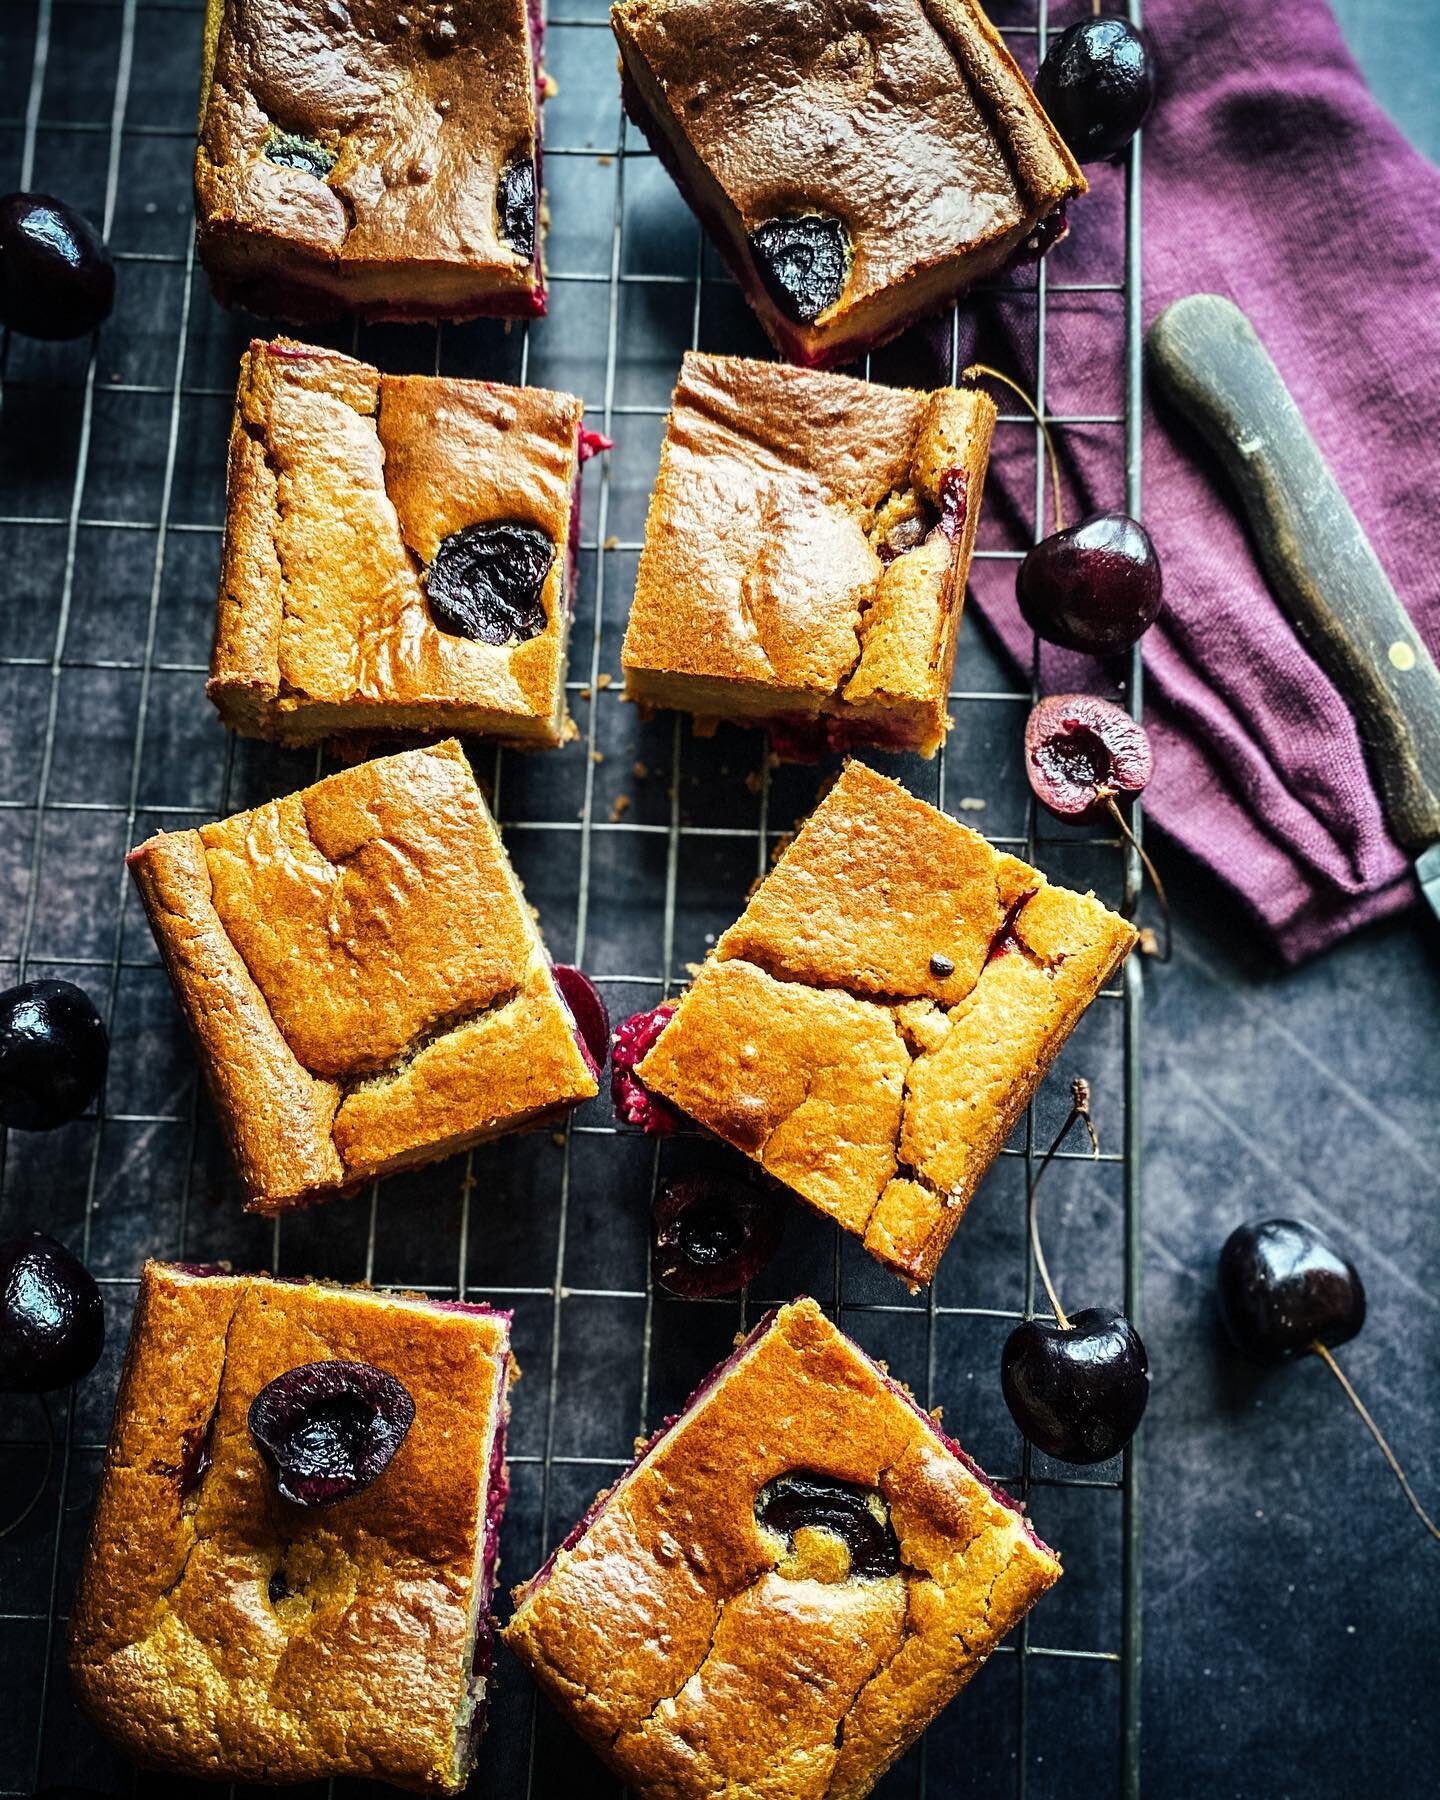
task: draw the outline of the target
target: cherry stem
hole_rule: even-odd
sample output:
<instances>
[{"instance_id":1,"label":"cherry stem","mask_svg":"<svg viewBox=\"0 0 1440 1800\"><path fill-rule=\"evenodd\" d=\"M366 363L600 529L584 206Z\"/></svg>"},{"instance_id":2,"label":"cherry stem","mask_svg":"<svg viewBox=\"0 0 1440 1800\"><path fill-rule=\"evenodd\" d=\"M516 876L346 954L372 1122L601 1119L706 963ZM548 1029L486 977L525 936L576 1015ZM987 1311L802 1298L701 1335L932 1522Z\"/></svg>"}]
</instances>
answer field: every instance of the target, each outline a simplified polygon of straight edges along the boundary
<instances>
[{"instance_id":1,"label":"cherry stem","mask_svg":"<svg viewBox=\"0 0 1440 1800\"><path fill-rule=\"evenodd\" d=\"M982 363L973 363L962 370L962 379L969 380L982 375L999 382L1019 397L1034 418L1041 432L1047 457L1052 487L1054 510L1054 527L1057 532L1065 529L1058 458L1050 428L1035 401L1021 384L992 366Z\"/></svg>"},{"instance_id":2,"label":"cherry stem","mask_svg":"<svg viewBox=\"0 0 1440 1800\"><path fill-rule=\"evenodd\" d=\"M1377 1424L1327 1346L1317 1339L1309 1347L1326 1365L1371 1433L1395 1476L1409 1504L1434 1539L1440 1542L1440 1530L1422 1506L1398 1460Z\"/></svg>"},{"instance_id":3,"label":"cherry stem","mask_svg":"<svg viewBox=\"0 0 1440 1800\"><path fill-rule=\"evenodd\" d=\"M1095 789L1096 798L1104 802L1115 824L1139 857L1154 887L1161 908L1164 927L1164 949L1155 955L1155 960L1163 964L1171 961L1172 945L1172 927L1171 912L1165 888L1152 860L1135 836L1118 805L1113 790L1101 785Z\"/></svg>"},{"instance_id":4,"label":"cherry stem","mask_svg":"<svg viewBox=\"0 0 1440 1800\"><path fill-rule=\"evenodd\" d=\"M1088 1082L1081 1076L1072 1081L1072 1108L1046 1153L1030 1185L1028 1199L1028 1228L1033 1255L1042 1284L1057 1321L1063 1331L1071 1329L1071 1324L1060 1302L1050 1274L1038 1233L1036 1193L1046 1170L1077 1122L1083 1122L1091 1142L1093 1156L1099 1158L1100 1148L1090 1113L1090 1090Z\"/></svg>"},{"instance_id":5,"label":"cherry stem","mask_svg":"<svg viewBox=\"0 0 1440 1800\"><path fill-rule=\"evenodd\" d=\"M45 1463L40 1480L30 1498L21 1511L0 1529L0 1541L7 1537L20 1527L36 1508L47 1488L54 1461L55 1433L53 1416L44 1395L37 1395L44 1414L47 1430L47 1441Z\"/></svg>"}]
</instances>

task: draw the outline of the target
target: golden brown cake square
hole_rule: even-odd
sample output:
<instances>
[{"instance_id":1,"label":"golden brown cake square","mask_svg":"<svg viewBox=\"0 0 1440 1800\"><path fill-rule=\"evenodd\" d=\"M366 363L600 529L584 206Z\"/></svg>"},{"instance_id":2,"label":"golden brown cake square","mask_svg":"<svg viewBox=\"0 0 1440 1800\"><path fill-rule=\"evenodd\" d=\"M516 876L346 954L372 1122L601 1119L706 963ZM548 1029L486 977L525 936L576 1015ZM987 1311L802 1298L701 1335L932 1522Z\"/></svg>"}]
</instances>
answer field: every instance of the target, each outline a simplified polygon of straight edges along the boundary
<instances>
[{"instance_id":1,"label":"golden brown cake square","mask_svg":"<svg viewBox=\"0 0 1440 1800\"><path fill-rule=\"evenodd\" d=\"M565 705L565 671L575 568L581 463L596 438L583 431L581 400L559 392L429 376L393 376L340 353L283 340L254 342L242 360L229 453L226 526L209 694L227 723L242 733L294 744L395 732L486 734L521 747L554 746L574 731Z\"/></svg>"},{"instance_id":2,"label":"golden brown cake square","mask_svg":"<svg viewBox=\"0 0 1440 1800\"><path fill-rule=\"evenodd\" d=\"M70 1624L70 1664L76 1695L102 1732L140 1766L213 1781L284 1783L347 1776L377 1777L418 1792L452 1794L464 1786L484 1725L494 1623L489 1614L507 1480L504 1454L510 1376L509 1315L487 1307L150 1262L142 1278L91 1534ZM251 1405L270 1383L322 1363L379 1371L407 1393L414 1413L398 1447L369 1485L320 1507L286 1498L248 1426ZM367 1422L330 1404L314 1431L363 1434Z\"/></svg>"},{"instance_id":3,"label":"golden brown cake square","mask_svg":"<svg viewBox=\"0 0 1440 1800\"><path fill-rule=\"evenodd\" d=\"M947 698L996 409L988 396L971 389L901 390L775 363L687 353L675 390L622 655L626 696L642 704L690 711L702 732L721 719L768 728L777 755L813 760L818 751L867 744L934 754L948 729Z\"/></svg>"},{"instance_id":4,"label":"golden brown cake square","mask_svg":"<svg viewBox=\"0 0 1440 1800\"><path fill-rule=\"evenodd\" d=\"M857 1236L874 1256L910 1283L929 1282L968 1202L1082 1013L1138 940L1135 929L1093 897L1050 885L1044 875L859 762L851 761L717 944L636 1072L644 1083Z\"/></svg>"},{"instance_id":5,"label":"golden brown cake square","mask_svg":"<svg viewBox=\"0 0 1440 1800\"><path fill-rule=\"evenodd\" d=\"M597 1091L596 1070L556 984L539 932L459 744L448 742L348 768L303 790L215 824L151 837L128 860L253 1210L271 1212L310 1202L384 1173L445 1157L505 1132L540 1125Z\"/></svg>"},{"instance_id":6,"label":"golden brown cake square","mask_svg":"<svg viewBox=\"0 0 1440 1800\"><path fill-rule=\"evenodd\" d=\"M960 1689L1062 1571L1020 1512L885 1372L805 1299L770 1314L711 1376L529 1582L515 1590L516 1612L502 1636L567 1720L635 1793L681 1800L759 1793L791 1800L858 1800Z\"/></svg>"},{"instance_id":7,"label":"golden brown cake square","mask_svg":"<svg viewBox=\"0 0 1440 1800\"><path fill-rule=\"evenodd\" d=\"M625 105L729 264L769 336L784 356L808 366L830 366L853 360L1016 258L1040 254L1064 232L1064 202L1086 191L1084 177L976 0L618 0L610 14L620 47Z\"/></svg>"},{"instance_id":8,"label":"golden brown cake square","mask_svg":"<svg viewBox=\"0 0 1440 1800\"><path fill-rule=\"evenodd\" d=\"M270 317L304 320L349 313L368 319L466 319L481 314L536 316L546 312L541 250L540 137L542 7L533 0L415 0L401 8L360 0L208 0L199 143L195 163L198 250L218 299Z\"/></svg>"}]
</instances>

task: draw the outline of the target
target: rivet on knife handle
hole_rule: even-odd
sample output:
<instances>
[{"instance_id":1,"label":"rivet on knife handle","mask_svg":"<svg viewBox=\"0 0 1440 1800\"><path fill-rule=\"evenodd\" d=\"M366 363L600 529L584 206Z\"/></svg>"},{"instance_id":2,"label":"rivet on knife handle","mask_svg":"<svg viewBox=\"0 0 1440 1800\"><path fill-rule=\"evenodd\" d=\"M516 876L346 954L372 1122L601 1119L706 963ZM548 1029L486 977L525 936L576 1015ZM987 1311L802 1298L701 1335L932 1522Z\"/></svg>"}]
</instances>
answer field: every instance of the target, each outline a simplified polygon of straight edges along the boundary
<instances>
[{"instance_id":1,"label":"rivet on knife handle","mask_svg":"<svg viewBox=\"0 0 1440 1800\"><path fill-rule=\"evenodd\" d=\"M1243 312L1225 297L1198 293L1173 303L1158 316L1147 335L1151 365L1162 389L1218 453L1240 492L1272 589L1305 640L1352 706L1392 832L1412 850L1440 839L1440 675L1270 357Z\"/></svg>"}]
</instances>

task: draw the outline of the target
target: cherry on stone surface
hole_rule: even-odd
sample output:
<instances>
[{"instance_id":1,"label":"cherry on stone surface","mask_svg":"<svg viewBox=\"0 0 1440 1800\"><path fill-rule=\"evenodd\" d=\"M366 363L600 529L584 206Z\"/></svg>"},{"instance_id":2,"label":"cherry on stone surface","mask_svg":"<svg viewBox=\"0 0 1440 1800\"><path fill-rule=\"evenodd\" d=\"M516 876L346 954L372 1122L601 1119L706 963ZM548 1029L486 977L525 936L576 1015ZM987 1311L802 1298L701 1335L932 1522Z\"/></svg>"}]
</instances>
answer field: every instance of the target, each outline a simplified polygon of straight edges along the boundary
<instances>
[{"instance_id":1,"label":"cherry on stone surface","mask_svg":"<svg viewBox=\"0 0 1440 1800\"><path fill-rule=\"evenodd\" d=\"M503 172L497 186L497 212L501 234L518 253L527 258L535 256L536 174L533 157L526 156L513 161Z\"/></svg>"},{"instance_id":2,"label":"cherry on stone surface","mask_svg":"<svg viewBox=\"0 0 1440 1800\"><path fill-rule=\"evenodd\" d=\"M104 1309L99 1287L85 1266L64 1245L38 1232L0 1243L0 1393L43 1393L66 1387L90 1372L98 1361L104 1342Z\"/></svg>"},{"instance_id":3,"label":"cherry on stone surface","mask_svg":"<svg viewBox=\"0 0 1440 1800\"><path fill-rule=\"evenodd\" d=\"M777 1250L783 1233L783 1212L775 1198L753 1183L713 1172L701 1171L671 1179L659 1189L653 1211L653 1267L656 1279L669 1291L684 1297L714 1297L736 1292L757 1275Z\"/></svg>"},{"instance_id":4,"label":"cherry on stone surface","mask_svg":"<svg viewBox=\"0 0 1440 1800\"><path fill-rule=\"evenodd\" d=\"M322 1507L348 1499L371 1485L382 1474L402 1444L415 1417L415 1402L397 1378L365 1362L324 1361L295 1367L274 1378L252 1401L248 1415L249 1434L284 1498L303 1507Z\"/></svg>"},{"instance_id":5,"label":"cherry on stone surface","mask_svg":"<svg viewBox=\"0 0 1440 1800\"><path fill-rule=\"evenodd\" d=\"M1069 1314L1068 1329L1058 1323L1034 1318L1015 1327L1002 1352L1002 1390L1011 1415L1026 1438L1046 1455L1074 1464L1097 1463L1114 1457L1133 1436L1149 1397L1149 1366L1144 1344L1128 1319L1112 1309L1100 1307Z\"/></svg>"},{"instance_id":6,"label":"cherry on stone surface","mask_svg":"<svg viewBox=\"0 0 1440 1800\"><path fill-rule=\"evenodd\" d=\"M1035 94L1078 162L1092 162L1117 157L1151 113L1156 95L1156 71L1154 54L1145 33L1121 17L1097 17L1072 25L1053 41L1034 81Z\"/></svg>"},{"instance_id":7,"label":"cherry on stone surface","mask_svg":"<svg viewBox=\"0 0 1440 1800\"><path fill-rule=\"evenodd\" d=\"M0 1125L23 1130L50 1130L79 1116L94 1097L104 1077L108 1056L108 1034L95 1006L83 990L68 982L48 979L24 983L0 993Z\"/></svg>"},{"instance_id":8,"label":"cherry on stone surface","mask_svg":"<svg viewBox=\"0 0 1440 1800\"><path fill-rule=\"evenodd\" d=\"M809 324L842 296L849 276L850 258L849 236L842 222L832 216L812 213L766 220L749 235L749 244L763 283L779 311L796 323Z\"/></svg>"},{"instance_id":9,"label":"cherry on stone surface","mask_svg":"<svg viewBox=\"0 0 1440 1800\"><path fill-rule=\"evenodd\" d=\"M469 525L443 539L424 577L427 597L436 625L446 633L497 646L527 641L545 631L547 620L542 601L543 587L555 557L554 545L546 534L530 526L505 523Z\"/></svg>"},{"instance_id":10,"label":"cherry on stone surface","mask_svg":"<svg viewBox=\"0 0 1440 1800\"><path fill-rule=\"evenodd\" d=\"M1074 823L1093 823L1111 815L1107 797L1128 801L1142 792L1153 774L1154 756L1145 728L1120 706L1094 696L1075 694L1046 697L1032 709L1025 728L1025 762L1027 777L1037 798L1055 816Z\"/></svg>"},{"instance_id":11,"label":"cherry on stone surface","mask_svg":"<svg viewBox=\"0 0 1440 1800\"><path fill-rule=\"evenodd\" d=\"M61 340L89 335L110 313L114 301L115 273L108 247L98 231L83 215L60 200L40 193L14 192L0 197L0 325L38 339Z\"/></svg>"},{"instance_id":12,"label":"cherry on stone surface","mask_svg":"<svg viewBox=\"0 0 1440 1800\"><path fill-rule=\"evenodd\" d=\"M1318 1228L1305 1221L1281 1218L1252 1221L1233 1230L1221 1250L1218 1271L1221 1320L1235 1347L1259 1362L1278 1362L1313 1349L1317 1343L1334 1348L1357 1335L1366 1320L1365 1289L1354 1263L1332 1244Z\"/></svg>"},{"instance_id":13,"label":"cherry on stone surface","mask_svg":"<svg viewBox=\"0 0 1440 1800\"><path fill-rule=\"evenodd\" d=\"M598 988L583 971L574 965L554 964L551 973L570 1011L596 1075L603 1069L610 1047L610 1025L608 1009Z\"/></svg>"},{"instance_id":14,"label":"cherry on stone surface","mask_svg":"<svg viewBox=\"0 0 1440 1800\"><path fill-rule=\"evenodd\" d=\"M634 1071L658 1040L676 1011L677 1001L667 1001L652 1009L631 1015L623 1021L616 1032L611 1055L612 1080L611 1087L612 1101L618 1118L624 1123L638 1126L648 1135L666 1135L678 1129L682 1115L663 1097L651 1093Z\"/></svg>"},{"instance_id":15,"label":"cherry on stone surface","mask_svg":"<svg viewBox=\"0 0 1440 1800\"><path fill-rule=\"evenodd\" d=\"M1164 596L1160 561L1147 531L1136 519L1122 512L1097 512L1044 538L1027 552L1017 572L1017 597L1024 620L1038 636L1060 647L1101 657L1120 653L1135 643L1158 617Z\"/></svg>"},{"instance_id":16,"label":"cherry on stone surface","mask_svg":"<svg viewBox=\"0 0 1440 1800\"><path fill-rule=\"evenodd\" d=\"M822 1529L840 1538L848 1547L851 1578L878 1579L899 1573L900 1549L886 1510L872 1490L809 1469L784 1474L766 1486L756 1500L755 1513L758 1523L793 1546L796 1533L804 1528Z\"/></svg>"}]
</instances>

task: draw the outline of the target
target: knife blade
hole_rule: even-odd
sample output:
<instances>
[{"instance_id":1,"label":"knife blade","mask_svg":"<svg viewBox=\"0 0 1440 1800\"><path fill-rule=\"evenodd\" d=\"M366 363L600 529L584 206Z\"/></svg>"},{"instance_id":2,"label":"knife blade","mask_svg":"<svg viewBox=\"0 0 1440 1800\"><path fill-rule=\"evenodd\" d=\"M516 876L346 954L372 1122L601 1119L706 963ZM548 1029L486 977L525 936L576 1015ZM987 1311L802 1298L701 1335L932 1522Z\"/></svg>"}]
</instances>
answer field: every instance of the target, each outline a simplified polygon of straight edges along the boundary
<instances>
[{"instance_id":1,"label":"knife blade","mask_svg":"<svg viewBox=\"0 0 1440 1800\"><path fill-rule=\"evenodd\" d=\"M1242 309L1223 296L1197 293L1174 302L1156 317L1147 336L1148 356L1160 388L1214 449L1239 492L1272 590L1302 638L1350 705L1390 829L1399 843L1417 856L1417 875L1423 895L1440 918L1440 674L1272 360Z\"/></svg>"}]
</instances>

